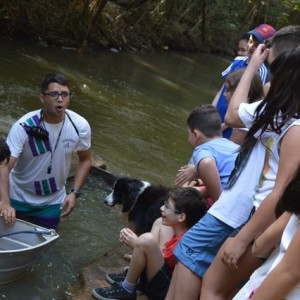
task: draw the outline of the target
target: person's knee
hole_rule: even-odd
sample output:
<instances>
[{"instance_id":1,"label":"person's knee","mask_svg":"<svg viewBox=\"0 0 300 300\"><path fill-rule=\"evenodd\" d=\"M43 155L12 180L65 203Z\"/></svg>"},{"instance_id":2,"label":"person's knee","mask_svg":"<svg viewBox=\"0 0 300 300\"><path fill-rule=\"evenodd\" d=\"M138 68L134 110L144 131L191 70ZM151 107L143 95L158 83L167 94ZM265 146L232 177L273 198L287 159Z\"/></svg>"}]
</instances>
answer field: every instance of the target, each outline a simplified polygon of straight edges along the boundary
<instances>
[{"instance_id":1,"label":"person's knee","mask_svg":"<svg viewBox=\"0 0 300 300\"><path fill-rule=\"evenodd\" d=\"M135 247L143 247L143 248L152 246L153 245L157 245L157 241L156 241L151 233L145 233L141 235L140 235L136 243L135 242Z\"/></svg>"}]
</instances>

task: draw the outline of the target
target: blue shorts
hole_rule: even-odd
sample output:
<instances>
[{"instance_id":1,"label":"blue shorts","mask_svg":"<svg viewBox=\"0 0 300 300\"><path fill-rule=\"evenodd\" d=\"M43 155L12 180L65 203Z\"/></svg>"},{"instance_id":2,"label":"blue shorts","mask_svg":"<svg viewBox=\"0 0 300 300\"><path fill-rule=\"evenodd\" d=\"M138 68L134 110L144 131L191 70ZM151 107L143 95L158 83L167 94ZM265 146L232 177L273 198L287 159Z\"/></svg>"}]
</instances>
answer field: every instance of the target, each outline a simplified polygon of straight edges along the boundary
<instances>
[{"instance_id":1,"label":"blue shorts","mask_svg":"<svg viewBox=\"0 0 300 300\"><path fill-rule=\"evenodd\" d=\"M230 226L221 221L207 212L206 215L202 218L191 228L187 232L181 239L174 250L174 254L179 262L180 262L188 268L198 276L202 278L214 259L221 246L234 229Z\"/></svg>"}]
</instances>

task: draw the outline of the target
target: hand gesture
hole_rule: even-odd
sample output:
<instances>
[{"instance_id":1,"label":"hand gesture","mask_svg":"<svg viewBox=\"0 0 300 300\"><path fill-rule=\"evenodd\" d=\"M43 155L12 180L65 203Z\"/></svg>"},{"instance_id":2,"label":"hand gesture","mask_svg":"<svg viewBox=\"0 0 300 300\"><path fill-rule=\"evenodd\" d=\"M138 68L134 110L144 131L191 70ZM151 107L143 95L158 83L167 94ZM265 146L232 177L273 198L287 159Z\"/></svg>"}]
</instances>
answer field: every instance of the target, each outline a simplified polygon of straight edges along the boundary
<instances>
[{"instance_id":1,"label":"hand gesture","mask_svg":"<svg viewBox=\"0 0 300 300\"><path fill-rule=\"evenodd\" d=\"M76 195L73 193L69 193L65 198L63 203L61 207L61 210L65 210L61 213L61 217L64 217L69 215L74 210L76 202Z\"/></svg>"},{"instance_id":2,"label":"hand gesture","mask_svg":"<svg viewBox=\"0 0 300 300\"><path fill-rule=\"evenodd\" d=\"M243 255L246 250L248 246L249 245L242 242L236 237L234 238L229 238L225 243L223 253L221 253L222 261L225 264L229 267L234 270L238 269L238 262L239 258Z\"/></svg>"},{"instance_id":3,"label":"hand gesture","mask_svg":"<svg viewBox=\"0 0 300 300\"><path fill-rule=\"evenodd\" d=\"M9 225L13 225L15 222L16 215L15 213L15 209L9 205L3 204L1 204L0 212L0 216L4 218L4 220L5 224Z\"/></svg>"},{"instance_id":4,"label":"hand gesture","mask_svg":"<svg viewBox=\"0 0 300 300\"><path fill-rule=\"evenodd\" d=\"M130 248L133 249L135 245L135 241L139 238L138 237L131 229L127 228L123 228L120 232L120 241L124 243L124 245L125 245Z\"/></svg>"},{"instance_id":5,"label":"hand gesture","mask_svg":"<svg viewBox=\"0 0 300 300\"><path fill-rule=\"evenodd\" d=\"M182 167L178 170L178 173L175 178L175 184L179 186L183 186L185 184L189 184L193 179L197 178L197 173L194 165L193 164L189 164Z\"/></svg>"},{"instance_id":6,"label":"hand gesture","mask_svg":"<svg viewBox=\"0 0 300 300\"><path fill-rule=\"evenodd\" d=\"M252 55L248 65L249 69L250 68L256 69L254 70L257 71L267 58L270 52L270 50L266 48L264 44L259 44L258 46Z\"/></svg>"}]
</instances>

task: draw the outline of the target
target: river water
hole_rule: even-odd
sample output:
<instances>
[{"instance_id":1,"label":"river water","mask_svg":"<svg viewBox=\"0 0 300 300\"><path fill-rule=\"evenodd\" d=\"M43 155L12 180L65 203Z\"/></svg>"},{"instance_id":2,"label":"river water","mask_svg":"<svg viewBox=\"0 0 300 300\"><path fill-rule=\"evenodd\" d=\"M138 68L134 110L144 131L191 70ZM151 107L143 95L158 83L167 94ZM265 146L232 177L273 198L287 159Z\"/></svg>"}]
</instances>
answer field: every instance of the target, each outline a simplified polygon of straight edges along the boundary
<instances>
[{"instance_id":1,"label":"river water","mask_svg":"<svg viewBox=\"0 0 300 300\"><path fill-rule=\"evenodd\" d=\"M210 103L222 83L220 72L227 67L228 62L209 55L199 54L158 53L148 54L101 52L86 53L80 58L75 51L22 43L0 39L0 134L5 136L14 122L28 111L40 108L40 102L38 96L41 79L46 74L52 72L61 72L71 80L71 89L74 94L69 108L79 113L89 121L92 129L92 144L93 156L106 162L108 170L114 174L134 177L156 183L172 186L178 168L188 161L192 150L187 143L186 117L191 109L202 103ZM34 270L16 282L0 288L0 298L12 300L25 299L70 299L72 295L72 286L76 285L81 268L97 259L111 249L118 246L118 233L123 224L118 208L109 208L104 205L103 200L110 190L101 179L90 175L73 215L63 220L58 231L61 237L39 260Z\"/></svg>"}]
</instances>

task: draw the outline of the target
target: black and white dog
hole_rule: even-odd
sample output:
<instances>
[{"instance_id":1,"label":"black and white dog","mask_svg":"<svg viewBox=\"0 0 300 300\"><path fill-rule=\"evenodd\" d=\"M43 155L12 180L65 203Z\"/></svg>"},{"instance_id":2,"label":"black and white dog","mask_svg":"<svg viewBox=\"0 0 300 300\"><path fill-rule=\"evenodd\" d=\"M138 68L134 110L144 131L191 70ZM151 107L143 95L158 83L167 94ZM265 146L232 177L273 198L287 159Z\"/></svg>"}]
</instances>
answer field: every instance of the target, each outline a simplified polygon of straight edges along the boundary
<instances>
[{"instance_id":1,"label":"black and white dog","mask_svg":"<svg viewBox=\"0 0 300 300\"><path fill-rule=\"evenodd\" d=\"M128 213L128 221L133 223L135 233L138 235L150 231L155 220L161 216L160 208L168 196L169 188L159 185L153 185L146 181L125 177L121 177L116 180L114 184L112 193L107 196L104 201L108 206L113 206L117 204L122 205L122 213Z\"/></svg>"}]
</instances>

